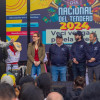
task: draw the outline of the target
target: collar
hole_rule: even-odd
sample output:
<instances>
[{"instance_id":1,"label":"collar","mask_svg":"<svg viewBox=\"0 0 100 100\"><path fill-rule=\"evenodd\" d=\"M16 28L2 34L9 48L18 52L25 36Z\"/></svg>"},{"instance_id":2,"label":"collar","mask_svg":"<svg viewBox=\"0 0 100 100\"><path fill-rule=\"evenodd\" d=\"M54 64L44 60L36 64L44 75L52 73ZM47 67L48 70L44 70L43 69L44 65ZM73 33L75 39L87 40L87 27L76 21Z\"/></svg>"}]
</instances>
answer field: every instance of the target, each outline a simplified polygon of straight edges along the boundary
<instances>
[{"instance_id":1,"label":"collar","mask_svg":"<svg viewBox=\"0 0 100 100\"><path fill-rule=\"evenodd\" d=\"M96 41L92 44L96 44L97 43L97 39Z\"/></svg>"},{"instance_id":2,"label":"collar","mask_svg":"<svg viewBox=\"0 0 100 100\"><path fill-rule=\"evenodd\" d=\"M61 46L58 46L57 42L56 44L59 48L60 47L64 44L62 42Z\"/></svg>"}]
</instances>

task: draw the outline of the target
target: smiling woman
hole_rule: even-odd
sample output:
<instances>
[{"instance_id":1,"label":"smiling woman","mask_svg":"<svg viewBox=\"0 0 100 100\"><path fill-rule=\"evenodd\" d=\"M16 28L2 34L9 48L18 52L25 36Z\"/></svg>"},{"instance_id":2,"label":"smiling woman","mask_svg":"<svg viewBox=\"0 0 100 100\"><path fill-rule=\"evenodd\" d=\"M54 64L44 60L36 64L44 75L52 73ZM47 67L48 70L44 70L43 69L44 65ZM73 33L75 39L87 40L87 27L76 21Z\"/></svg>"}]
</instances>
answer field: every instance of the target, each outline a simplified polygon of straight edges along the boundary
<instances>
[{"instance_id":1,"label":"smiling woman","mask_svg":"<svg viewBox=\"0 0 100 100\"><path fill-rule=\"evenodd\" d=\"M45 55L45 48L43 44L42 43L41 38L39 33L34 33L32 38L33 40L33 42L31 43L29 43L28 48L28 53L27 51L28 56L27 67L26 73L28 74L32 74L31 75L35 80L36 76L40 76L39 75L42 71L40 70L45 70L45 68L43 64L43 62Z\"/></svg>"}]
</instances>

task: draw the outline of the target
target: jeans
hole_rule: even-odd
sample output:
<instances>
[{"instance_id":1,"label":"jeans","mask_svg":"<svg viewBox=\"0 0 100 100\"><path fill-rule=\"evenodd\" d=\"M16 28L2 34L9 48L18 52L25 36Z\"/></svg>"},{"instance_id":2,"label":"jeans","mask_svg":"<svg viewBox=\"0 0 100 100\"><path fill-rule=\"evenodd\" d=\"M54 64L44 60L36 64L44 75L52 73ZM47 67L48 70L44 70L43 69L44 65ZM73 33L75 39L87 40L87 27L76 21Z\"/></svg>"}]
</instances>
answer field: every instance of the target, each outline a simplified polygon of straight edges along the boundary
<instances>
[{"instance_id":1,"label":"jeans","mask_svg":"<svg viewBox=\"0 0 100 100\"><path fill-rule=\"evenodd\" d=\"M88 71L89 83L93 82L93 81L94 73L97 81L100 80L100 63L99 65L92 67L88 67Z\"/></svg>"},{"instance_id":2,"label":"jeans","mask_svg":"<svg viewBox=\"0 0 100 100\"><path fill-rule=\"evenodd\" d=\"M62 66L58 67L54 65L51 66L52 79L52 80L56 82L57 80L58 82L58 76L60 73L60 80L64 82L66 81L66 78L67 66Z\"/></svg>"},{"instance_id":3,"label":"jeans","mask_svg":"<svg viewBox=\"0 0 100 100\"><path fill-rule=\"evenodd\" d=\"M73 63L72 68L74 78L75 80L77 76L81 76L85 77L86 71L86 63L81 63L77 64Z\"/></svg>"},{"instance_id":4,"label":"jeans","mask_svg":"<svg viewBox=\"0 0 100 100\"><path fill-rule=\"evenodd\" d=\"M38 77L41 72L41 66L40 65L36 66L34 64L32 66L31 73L31 77L33 77L35 79L37 75Z\"/></svg>"}]
</instances>

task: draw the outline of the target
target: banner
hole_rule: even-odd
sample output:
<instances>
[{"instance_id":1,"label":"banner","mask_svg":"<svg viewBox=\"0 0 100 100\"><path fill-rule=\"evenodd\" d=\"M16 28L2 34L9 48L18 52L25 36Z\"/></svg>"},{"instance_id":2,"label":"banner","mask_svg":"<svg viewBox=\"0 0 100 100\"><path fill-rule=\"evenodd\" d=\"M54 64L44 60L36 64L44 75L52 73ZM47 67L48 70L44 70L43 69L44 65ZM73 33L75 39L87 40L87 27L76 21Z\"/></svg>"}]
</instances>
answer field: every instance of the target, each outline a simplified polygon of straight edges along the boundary
<instances>
[{"instance_id":1,"label":"banner","mask_svg":"<svg viewBox=\"0 0 100 100\"><path fill-rule=\"evenodd\" d=\"M56 43L56 36L59 32L62 33L64 40L63 42L70 47L73 42L75 42L75 40L73 34L75 32L78 30L82 31L84 38L84 39L88 44L89 42L89 35L92 31L93 32L97 33L97 36L100 41L100 0L30 0L30 24L31 22L30 28L32 33L37 32L39 32L41 35L43 44L45 44L46 50L46 52L48 52L50 45ZM15 40L21 42L22 44L23 49L21 53L21 60L27 60L27 0L6 0L6 24L7 40L8 42L11 38L15 38ZM32 42L32 37L31 40Z\"/></svg>"}]
</instances>

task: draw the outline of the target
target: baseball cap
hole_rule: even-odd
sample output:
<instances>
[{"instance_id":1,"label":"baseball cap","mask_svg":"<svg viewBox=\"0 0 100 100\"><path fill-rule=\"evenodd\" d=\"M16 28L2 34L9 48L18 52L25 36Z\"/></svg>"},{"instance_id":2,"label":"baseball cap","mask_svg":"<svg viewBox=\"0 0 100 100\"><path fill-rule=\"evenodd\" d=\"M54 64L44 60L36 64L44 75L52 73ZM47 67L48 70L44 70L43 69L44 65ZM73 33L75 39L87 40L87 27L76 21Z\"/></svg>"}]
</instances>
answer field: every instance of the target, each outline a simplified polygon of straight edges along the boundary
<instances>
[{"instance_id":1,"label":"baseball cap","mask_svg":"<svg viewBox=\"0 0 100 100\"><path fill-rule=\"evenodd\" d=\"M63 38L62 34L60 33L58 33L56 37L57 38Z\"/></svg>"}]
</instances>

